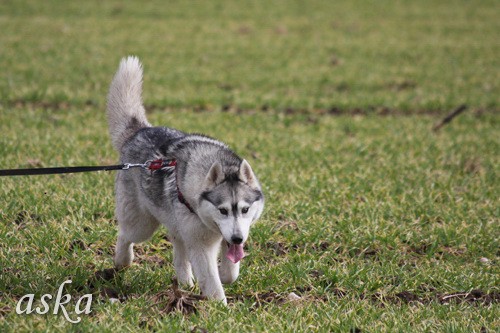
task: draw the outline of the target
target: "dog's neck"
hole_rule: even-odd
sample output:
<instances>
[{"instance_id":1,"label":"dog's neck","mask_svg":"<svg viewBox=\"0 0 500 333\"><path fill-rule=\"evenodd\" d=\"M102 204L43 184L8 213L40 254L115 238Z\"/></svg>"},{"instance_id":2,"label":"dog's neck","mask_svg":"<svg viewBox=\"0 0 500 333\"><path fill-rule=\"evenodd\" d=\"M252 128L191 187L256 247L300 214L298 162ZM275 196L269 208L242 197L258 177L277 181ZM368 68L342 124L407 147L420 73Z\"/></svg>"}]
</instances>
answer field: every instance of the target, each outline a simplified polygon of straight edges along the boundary
<instances>
[{"instance_id":1,"label":"dog's neck","mask_svg":"<svg viewBox=\"0 0 500 333\"><path fill-rule=\"evenodd\" d=\"M178 200L188 208L191 213L196 214L194 210L190 204L185 200L184 196L180 190L178 184L177 185L177 194ZM177 179L176 177L176 181L177 183Z\"/></svg>"}]
</instances>

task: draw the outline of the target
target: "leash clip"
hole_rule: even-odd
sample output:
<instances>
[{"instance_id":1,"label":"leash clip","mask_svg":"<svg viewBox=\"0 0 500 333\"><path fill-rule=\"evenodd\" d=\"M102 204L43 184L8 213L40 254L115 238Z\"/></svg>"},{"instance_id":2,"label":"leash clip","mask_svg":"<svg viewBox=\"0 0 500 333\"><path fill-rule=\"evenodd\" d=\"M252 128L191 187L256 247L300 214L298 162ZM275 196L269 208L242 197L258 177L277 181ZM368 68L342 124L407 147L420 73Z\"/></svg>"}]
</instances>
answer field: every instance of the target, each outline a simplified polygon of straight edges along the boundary
<instances>
[{"instance_id":1,"label":"leash clip","mask_svg":"<svg viewBox=\"0 0 500 333\"><path fill-rule=\"evenodd\" d=\"M144 163L132 164L134 163L127 163L123 164L122 170L128 170L131 168L140 167L144 169L146 169L152 172L158 170L165 169L163 168L175 167L177 163L175 159L169 160L158 159L156 160L149 160Z\"/></svg>"},{"instance_id":2,"label":"leash clip","mask_svg":"<svg viewBox=\"0 0 500 333\"><path fill-rule=\"evenodd\" d=\"M129 170L130 168L139 167L145 168L146 167L146 163L142 164L125 163L123 166L122 170Z\"/></svg>"}]
</instances>

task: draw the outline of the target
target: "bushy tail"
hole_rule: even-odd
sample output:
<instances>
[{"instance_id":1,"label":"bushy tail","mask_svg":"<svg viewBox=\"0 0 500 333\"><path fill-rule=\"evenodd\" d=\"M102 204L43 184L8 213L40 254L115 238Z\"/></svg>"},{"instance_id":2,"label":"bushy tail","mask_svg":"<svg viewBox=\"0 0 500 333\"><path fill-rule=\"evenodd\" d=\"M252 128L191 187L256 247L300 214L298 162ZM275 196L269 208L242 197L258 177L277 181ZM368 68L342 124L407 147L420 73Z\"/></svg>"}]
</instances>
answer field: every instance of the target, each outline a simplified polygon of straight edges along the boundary
<instances>
[{"instance_id":1,"label":"bushy tail","mask_svg":"<svg viewBox=\"0 0 500 333\"><path fill-rule=\"evenodd\" d=\"M142 65L137 57L130 56L122 59L110 87L107 105L107 114L112 143L116 150L120 151L125 141L141 128L151 126L148 122L146 118L145 110L142 104Z\"/></svg>"}]
</instances>

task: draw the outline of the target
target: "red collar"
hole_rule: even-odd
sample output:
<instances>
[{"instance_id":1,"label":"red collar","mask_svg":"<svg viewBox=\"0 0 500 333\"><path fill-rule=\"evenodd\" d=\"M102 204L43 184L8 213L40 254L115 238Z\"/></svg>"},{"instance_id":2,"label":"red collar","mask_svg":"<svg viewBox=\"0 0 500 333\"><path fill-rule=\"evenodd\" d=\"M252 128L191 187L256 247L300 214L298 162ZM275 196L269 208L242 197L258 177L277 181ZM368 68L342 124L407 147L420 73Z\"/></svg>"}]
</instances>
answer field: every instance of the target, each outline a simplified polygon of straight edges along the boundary
<instances>
[{"instance_id":1,"label":"red collar","mask_svg":"<svg viewBox=\"0 0 500 333\"><path fill-rule=\"evenodd\" d=\"M189 209L191 213L195 214L195 212L191 206L185 199L183 195L180 191L178 185L177 186L177 192L178 200L182 203Z\"/></svg>"},{"instance_id":2,"label":"red collar","mask_svg":"<svg viewBox=\"0 0 500 333\"><path fill-rule=\"evenodd\" d=\"M161 169L169 167L174 167L178 164L177 163L175 159L168 160L158 159L159 160L155 160L148 162L146 168L152 171ZM176 178L177 196L179 201L187 207L191 213L195 214L195 212L191 205L186 201L184 197L179 188L177 180L177 172L175 176Z\"/></svg>"}]
</instances>

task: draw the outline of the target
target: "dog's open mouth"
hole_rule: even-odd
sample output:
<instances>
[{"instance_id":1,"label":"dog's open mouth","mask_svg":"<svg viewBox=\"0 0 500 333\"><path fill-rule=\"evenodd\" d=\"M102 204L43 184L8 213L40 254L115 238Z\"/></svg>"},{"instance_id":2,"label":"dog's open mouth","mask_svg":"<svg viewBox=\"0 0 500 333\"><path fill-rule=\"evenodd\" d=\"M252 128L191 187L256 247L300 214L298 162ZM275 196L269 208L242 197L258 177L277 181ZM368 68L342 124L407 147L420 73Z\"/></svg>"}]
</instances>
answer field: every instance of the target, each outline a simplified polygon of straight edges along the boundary
<instances>
[{"instance_id":1,"label":"dog's open mouth","mask_svg":"<svg viewBox=\"0 0 500 333\"><path fill-rule=\"evenodd\" d=\"M243 247L244 247L243 244L230 244L226 242L227 246L228 246L228 250L226 254L226 258L230 260L231 262L236 263L240 261L245 255Z\"/></svg>"}]
</instances>

